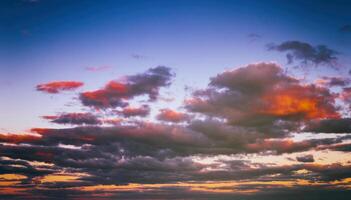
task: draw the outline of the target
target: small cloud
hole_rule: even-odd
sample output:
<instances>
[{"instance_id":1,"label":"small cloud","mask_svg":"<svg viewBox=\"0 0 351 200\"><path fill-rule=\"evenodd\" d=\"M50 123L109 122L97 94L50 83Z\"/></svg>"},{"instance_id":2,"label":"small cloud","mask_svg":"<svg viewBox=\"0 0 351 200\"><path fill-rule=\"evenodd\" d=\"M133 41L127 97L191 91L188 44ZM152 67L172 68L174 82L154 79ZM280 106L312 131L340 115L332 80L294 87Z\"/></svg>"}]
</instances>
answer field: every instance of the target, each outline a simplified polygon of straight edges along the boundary
<instances>
[{"instance_id":1,"label":"small cloud","mask_svg":"<svg viewBox=\"0 0 351 200\"><path fill-rule=\"evenodd\" d=\"M334 87L338 86L343 87L349 85L351 80L349 78L341 77L336 77L324 76L319 79L316 80L316 84L322 86L330 87Z\"/></svg>"},{"instance_id":2,"label":"small cloud","mask_svg":"<svg viewBox=\"0 0 351 200\"><path fill-rule=\"evenodd\" d=\"M138 116L143 117L147 116L150 112L150 107L148 105L144 105L140 107L133 107L129 106L123 109L120 113L125 117L131 117Z\"/></svg>"},{"instance_id":3,"label":"small cloud","mask_svg":"<svg viewBox=\"0 0 351 200\"><path fill-rule=\"evenodd\" d=\"M300 61L303 66L307 66L309 64L313 64L316 66L321 65L330 66L335 68L337 65L338 56L339 52L335 51L336 50L331 49L325 45L321 45L313 46L309 43L297 41L287 41L277 45L272 43L267 45L268 50L282 52L286 53L286 57L288 61L288 64L292 64L296 61Z\"/></svg>"},{"instance_id":4,"label":"small cloud","mask_svg":"<svg viewBox=\"0 0 351 200\"><path fill-rule=\"evenodd\" d=\"M37 91L40 91L52 94L54 94L58 93L62 91L69 91L74 90L84 85L84 83L83 82L71 81L53 81L55 82L51 82L37 85L36 88Z\"/></svg>"},{"instance_id":5,"label":"small cloud","mask_svg":"<svg viewBox=\"0 0 351 200\"><path fill-rule=\"evenodd\" d=\"M309 154L311 155L307 155L297 156L296 159L297 161L302 162L314 162L315 161L313 155Z\"/></svg>"},{"instance_id":6,"label":"small cloud","mask_svg":"<svg viewBox=\"0 0 351 200\"><path fill-rule=\"evenodd\" d=\"M132 54L131 57L138 60L144 59L148 58L146 56L138 54Z\"/></svg>"},{"instance_id":7,"label":"small cloud","mask_svg":"<svg viewBox=\"0 0 351 200\"><path fill-rule=\"evenodd\" d=\"M188 120L189 119L189 115L185 114L186 113L179 112L169 109L161 109L159 114L157 115L157 119L163 121L174 122L176 123Z\"/></svg>"},{"instance_id":8,"label":"small cloud","mask_svg":"<svg viewBox=\"0 0 351 200\"><path fill-rule=\"evenodd\" d=\"M246 36L249 38L250 42L254 42L262 38L262 35L255 33L251 33Z\"/></svg>"},{"instance_id":9,"label":"small cloud","mask_svg":"<svg viewBox=\"0 0 351 200\"><path fill-rule=\"evenodd\" d=\"M97 67L86 67L85 69L86 71L95 72L105 71L111 69L111 67L109 66L99 66Z\"/></svg>"}]
</instances>

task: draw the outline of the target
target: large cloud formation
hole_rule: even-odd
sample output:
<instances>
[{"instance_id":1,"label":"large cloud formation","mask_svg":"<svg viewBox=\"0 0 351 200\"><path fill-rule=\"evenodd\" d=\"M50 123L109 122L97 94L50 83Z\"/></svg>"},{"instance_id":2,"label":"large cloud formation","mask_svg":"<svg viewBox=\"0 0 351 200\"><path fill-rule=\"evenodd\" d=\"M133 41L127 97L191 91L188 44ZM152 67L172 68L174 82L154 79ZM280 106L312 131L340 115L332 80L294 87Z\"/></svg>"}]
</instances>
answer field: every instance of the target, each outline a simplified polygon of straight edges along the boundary
<instances>
[{"instance_id":1,"label":"large cloud formation","mask_svg":"<svg viewBox=\"0 0 351 200\"><path fill-rule=\"evenodd\" d=\"M186 106L190 111L221 118L233 125L250 127L270 135L281 135L285 131L291 131L299 127L295 124L314 119L339 118L340 116L334 103L336 98L327 88L318 86L311 84L303 84L299 80L284 74L280 66L274 63L258 63L230 71L226 71L211 79L210 85L207 89L195 91L193 98L186 100Z\"/></svg>"},{"instance_id":2,"label":"large cloud formation","mask_svg":"<svg viewBox=\"0 0 351 200\"><path fill-rule=\"evenodd\" d=\"M191 199L203 198L224 199L254 199L289 198L291 194L302 194L307 191L311 198L318 197L318 192L324 192L329 195L339 196L348 195L351 173L351 163L335 163L320 162L321 156L315 153L330 152L342 156L350 152L350 119L343 116L335 101L341 97L329 90L329 84L309 84L286 74L279 64L261 62L222 72L211 78L208 87L194 91L190 98L184 101L185 112L180 112L167 108L161 109L154 117L150 116L153 101L157 100L160 88L169 85L173 74L169 68L165 67L152 68L143 73L124 77L124 79L111 81L103 89L81 93L79 97L83 105L92 107L91 112L62 114L43 117L59 125L76 125L69 128L34 128L28 133L17 134L5 133L0 134L0 175L1 190L0 197L7 199L15 198L24 199L83 199L144 198L177 199L177 194L182 193L184 197ZM143 103L134 107L129 105L129 100L142 95L148 96L150 106ZM305 137L304 132L317 133L327 133L328 137ZM111 109L113 112L101 112L101 110ZM293 138L293 133L297 134L300 140ZM280 161L274 164L273 157ZM296 159L284 160L288 156Z\"/></svg>"}]
</instances>

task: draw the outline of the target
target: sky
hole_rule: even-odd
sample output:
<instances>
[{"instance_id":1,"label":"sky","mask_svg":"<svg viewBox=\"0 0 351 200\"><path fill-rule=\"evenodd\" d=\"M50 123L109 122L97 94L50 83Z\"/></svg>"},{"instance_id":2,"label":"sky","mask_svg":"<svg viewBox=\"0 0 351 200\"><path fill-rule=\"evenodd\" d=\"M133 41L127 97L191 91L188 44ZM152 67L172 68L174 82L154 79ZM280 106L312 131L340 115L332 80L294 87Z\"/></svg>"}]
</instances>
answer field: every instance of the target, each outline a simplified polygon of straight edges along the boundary
<instances>
[{"instance_id":1,"label":"sky","mask_svg":"<svg viewBox=\"0 0 351 200\"><path fill-rule=\"evenodd\" d=\"M349 113L351 108L351 2L344 0L261 0L175 0L171 1L145 0L2 0L0 4L0 145L0 199L253 199L331 199L344 199L351 195L351 117Z\"/></svg>"}]
</instances>

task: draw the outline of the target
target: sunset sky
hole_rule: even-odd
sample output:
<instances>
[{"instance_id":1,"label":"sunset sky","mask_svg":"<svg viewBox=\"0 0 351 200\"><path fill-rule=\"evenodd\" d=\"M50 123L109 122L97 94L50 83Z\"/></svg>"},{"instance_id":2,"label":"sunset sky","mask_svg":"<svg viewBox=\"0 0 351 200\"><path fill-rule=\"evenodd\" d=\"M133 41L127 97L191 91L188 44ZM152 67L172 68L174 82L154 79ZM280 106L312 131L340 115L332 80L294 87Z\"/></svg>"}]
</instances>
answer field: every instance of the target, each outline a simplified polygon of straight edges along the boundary
<instances>
[{"instance_id":1,"label":"sunset sky","mask_svg":"<svg viewBox=\"0 0 351 200\"><path fill-rule=\"evenodd\" d=\"M1 0L0 8L0 199L63 199L74 200L97 199L238 199L251 200L286 199L351 199L351 1L343 0L137 0Z\"/></svg>"}]
</instances>

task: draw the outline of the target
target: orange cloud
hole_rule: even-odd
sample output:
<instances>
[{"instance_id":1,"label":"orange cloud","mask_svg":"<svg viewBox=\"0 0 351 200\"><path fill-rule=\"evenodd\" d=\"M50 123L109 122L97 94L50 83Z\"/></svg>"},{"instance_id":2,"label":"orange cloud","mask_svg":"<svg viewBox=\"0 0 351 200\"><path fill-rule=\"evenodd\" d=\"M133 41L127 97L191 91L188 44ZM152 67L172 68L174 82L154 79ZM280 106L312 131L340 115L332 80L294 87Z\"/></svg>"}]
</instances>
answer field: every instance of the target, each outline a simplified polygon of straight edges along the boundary
<instances>
[{"instance_id":1,"label":"orange cloud","mask_svg":"<svg viewBox=\"0 0 351 200\"><path fill-rule=\"evenodd\" d=\"M121 111L121 114L126 117L139 116L144 117L148 115L150 111L150 110L149 106L145 105L138 107L133 107L129 106L125 108Z\"/></svg>"},{"instance_id":2,"label":"orange cloud","mask_svg":"<svg viewBox=\"0 0 351 200\"><path fill-rule=\"evenodd\" d=\"M42 91L47 93L56 94L54 93L59 93L60 91L73 90L80 87L84 85L84 83L75 81L54 81L56 82L51 82L37 85L36 88L38 91Z\"/></svg>"},{"instance_id":3,"label":"orange cloud","mask_svg":"<svg viewBox=\"0 0 351 200\"><path fill-rule=\"evenodd\" d=\"M307 119L315 119L334 118L338 118L341 116L336 111L325 102L326 98L325 96L320 97L314 90L318 90L319 89L311 86L295 86L297 87L288 88L281 90L276 90L268 93L263 96L262 99L264 103L264 107L259 109L259 113L283 117L298 116Z\"/></svg>"},{"instance_id":4,"label":"orange cloud","mask_svg":"<svg viewBox=\"0 0 351 200\"><path fill-rule=\"evenodd\" d=\"M190 117L184 113L175 111L170 109L161 109L159 115L158 113L157 119L164 121L177 122L179 122L187 120Z\"/></svg>"},{"instance_id":5,"label":"orange cloud","mask_svg":"<svg viewBox=\"0 0 351 200\"><path fill-rule=\"evenodd\" d=\"M37 135L23 134L6 134L0 133L0 142L13 143L15 144L28 142L32 142L40 139L41 137Z\"/></svg>"},{"instance_id":6,"label":"orange cloud","mask_svg":"<svg viewBox=\"0 0 351 200\"><path fill-rule=\"evenodd\" d=\"M247 144L247 149L252 152L258 152L270 150L274 150L278 152L294 152L300 150L305 150L310 149L311 145L308 141L296 142L290 139L280 140L273 140L268 139L260 141L259 141L255 143Z\"/></svg>"},{"instance_id":7,"label":"orange cloud","mask_svg":"<svg viewBox=\"0 0 351 200\"><path fill-rule=\"evenodd\" d=\"M36 133L42 135L46 133L50 130L52 129L46 128L33 128L29 130L34 133Z\"/></svg>"},{"instance_id":8,"label":"orange cloud","mask_svg":"<svg viewBox=\"0 0 351 200\"><path fill-rule=\"evenodd\" d=\"M128 91L127 85L125 84L114 81L110 81L103 89L101 89L93 91L85 92L81 94L81 99L83 100L83 104L91 104L103 107L108 107L117 105L121 103L121 99L125 98Z\"/></svg>"}]
</instances>

